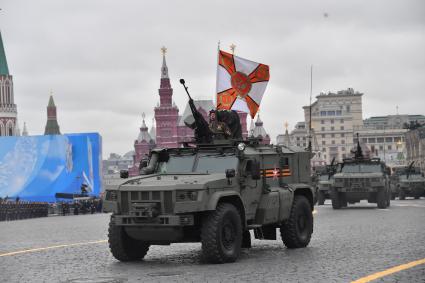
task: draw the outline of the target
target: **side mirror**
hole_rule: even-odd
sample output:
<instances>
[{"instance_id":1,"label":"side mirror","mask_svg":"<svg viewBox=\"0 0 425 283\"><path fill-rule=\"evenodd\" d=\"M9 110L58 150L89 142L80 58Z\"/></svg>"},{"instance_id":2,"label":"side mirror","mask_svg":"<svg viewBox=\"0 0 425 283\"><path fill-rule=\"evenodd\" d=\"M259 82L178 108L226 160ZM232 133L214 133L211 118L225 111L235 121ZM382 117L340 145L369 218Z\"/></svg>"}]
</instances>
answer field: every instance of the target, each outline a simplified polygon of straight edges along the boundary
<instances>
[{"instance_id":1,"label":"side mirror","mask_svg":"<svg viewBox=\"0 0 425 283\"><path fill-rule=\"evenodd\" d=\"M261 178L260 162L256 161L252 161L251 166L251 171L250 169L251 176L253 180L260 180Z\"/></svg>"},{"instance_id":2,"label":"side mirror","mask_svg":"<svg viewBox=\"0 0 425 283\"><path fill-rule=\"evenodd\" d=\"M124 178L124 179L129 177L129 174L128 170L120 170L120 178Z\"/></svg>"},{"instance_id":3,"label":"side mirror","mask_svg":"<svg viewBox=\"0 0 425 283\"><path fill-rule=\"evenodd\" d=\"M235 177L236 173L235 169L226 169L225 174L226 174L226 178L229 178L227 179Z\"/></svg>"}]
</instances>

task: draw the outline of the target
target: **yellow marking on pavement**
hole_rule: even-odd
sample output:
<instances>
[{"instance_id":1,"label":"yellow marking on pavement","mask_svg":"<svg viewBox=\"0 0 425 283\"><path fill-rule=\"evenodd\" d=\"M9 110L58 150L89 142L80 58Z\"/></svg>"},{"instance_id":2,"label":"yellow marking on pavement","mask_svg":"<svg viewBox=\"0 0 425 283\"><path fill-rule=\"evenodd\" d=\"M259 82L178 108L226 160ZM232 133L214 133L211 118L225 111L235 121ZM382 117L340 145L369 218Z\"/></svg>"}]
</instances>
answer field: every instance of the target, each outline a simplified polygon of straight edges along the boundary
<instances>
[{"instance_id":1,"label":"yellow marking on pavement","mask_svg":"<svg viewBox=\"0 0 425 283\"><path fill-rule=\"evenodd\" d=\"M29 253L47 250L59 248L62 248L76 246L94 244L105 243L108 241L106 240L100 240L96 241L82 242L77 243L67 244L58 245L45 247L30 249L23 250L11 252L0 254L0 257L11 256L20 254Z\"/></svg>"},{"instance_id":2,"label":"yellow marking on pavement","mask_svg":"<svg viewBox=\"0 0 425 283\"><path fill-rule=\"evenodd\" d=\"M375 273L359 279L351 282L352 283L366 283L394 273L409 269L422 264L425 264L425 258L419 260L413 261L408 263L393 267L383 271Z\"/></svg>"}]
</instances>

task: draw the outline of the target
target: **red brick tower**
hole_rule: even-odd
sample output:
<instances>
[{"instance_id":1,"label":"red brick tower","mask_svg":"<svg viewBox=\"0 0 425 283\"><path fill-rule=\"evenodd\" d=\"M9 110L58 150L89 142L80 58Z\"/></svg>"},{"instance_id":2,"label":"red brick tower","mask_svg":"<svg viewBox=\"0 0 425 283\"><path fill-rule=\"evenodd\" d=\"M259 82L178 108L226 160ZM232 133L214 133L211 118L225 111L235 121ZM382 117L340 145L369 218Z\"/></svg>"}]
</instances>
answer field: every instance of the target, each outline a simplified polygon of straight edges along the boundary
<instances>
[{"instance_id":1,"label":"red brick tower","mask_svg":"<svg viewBox=\"0 0 425 283\"><path fill-rule=\"evenodd\" d=\"M178 107L174 104L172 100L173 90L171 87L165 56L167 50L164 46L161 50L162 50L163 57L163 61L161 69L161 76L159 92L160 100L160 104L155 108L156 132L156 141L157 147L163 147L167 148L174 147L178 147L178 139L177 124L179 111Z\"/></svg>"}]
</instances>

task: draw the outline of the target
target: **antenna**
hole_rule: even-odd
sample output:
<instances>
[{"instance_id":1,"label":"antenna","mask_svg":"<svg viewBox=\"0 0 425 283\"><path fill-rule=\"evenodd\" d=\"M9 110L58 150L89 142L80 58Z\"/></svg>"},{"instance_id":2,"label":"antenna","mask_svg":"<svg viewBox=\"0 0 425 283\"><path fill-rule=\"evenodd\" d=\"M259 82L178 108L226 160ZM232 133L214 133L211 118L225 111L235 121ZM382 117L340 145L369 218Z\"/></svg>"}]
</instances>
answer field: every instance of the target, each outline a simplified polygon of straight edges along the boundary
<instances>
[{"instance_id":1,"label":"antenna","mask_svg":"<svg viewBox=\"0 0 425 283\"><path fill-rule=\"evenodd\" d=\"M310 93L309 110L309 138L308 149L310 152L311 154L312 150L312 133L311 135L312 129L311 123L312 121L312 88L313 70L313 65L311 65L310 74Z\"/></svg>"}]
</instances>

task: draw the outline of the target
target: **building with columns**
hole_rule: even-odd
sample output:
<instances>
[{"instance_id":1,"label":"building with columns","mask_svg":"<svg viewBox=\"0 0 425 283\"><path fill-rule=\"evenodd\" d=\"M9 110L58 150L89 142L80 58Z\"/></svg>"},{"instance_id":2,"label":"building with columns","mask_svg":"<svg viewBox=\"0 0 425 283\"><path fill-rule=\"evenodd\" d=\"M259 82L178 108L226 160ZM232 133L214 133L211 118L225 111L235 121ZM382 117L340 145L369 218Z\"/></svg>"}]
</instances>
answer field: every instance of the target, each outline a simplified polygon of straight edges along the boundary
<instances>
[{"instance_id":1,"label":"building with columns","mask_svg":"<svg viewBox=\"0 0 425 283\"><path fill-rule=\"evenodd\" d=\"M10 74L9 71L2 39L0 31L0 136L12 136L19 135L17 117L17 106L14 100L13 82L13 78Z\"/></svg>"},{"instance_id":2,"label":"building with columns","mask_svg":"<svg viewBox=\"0 0 425 283\"><path fill-rule=\"evenodd\" d=\"M47 121L46 123L44 135L61 135L60 130L57 119L57 113L56 106L54 102L53 97L51 94L50 96L47 108Z\"/></svg>"},{"instance_id":3,"label":"building with columns","mask_svg":"<svg viewBox=\"0 0 425 283\"><path fill-rule=\"evenodd\" d=\"M358 92L351 88L346 90L342 90L335 93L322 93L316 97L317 99L311 106L312 111L311 120L311 127L314 131L316 140L324 159L329 163L334 158L340 162L343 158L350 157L350 151L354 146L354 133L353 129L363 126L362 109L362 99L363 93ZM304 106L305 128L309 130L309 124L310 106Z\"/></svg>"}]
</instances>

